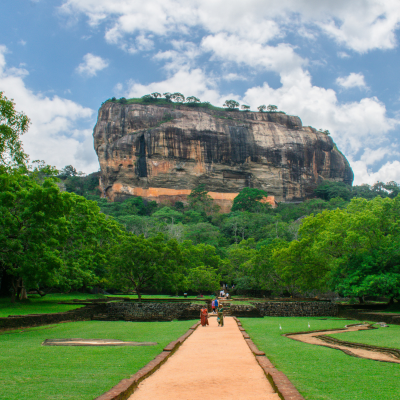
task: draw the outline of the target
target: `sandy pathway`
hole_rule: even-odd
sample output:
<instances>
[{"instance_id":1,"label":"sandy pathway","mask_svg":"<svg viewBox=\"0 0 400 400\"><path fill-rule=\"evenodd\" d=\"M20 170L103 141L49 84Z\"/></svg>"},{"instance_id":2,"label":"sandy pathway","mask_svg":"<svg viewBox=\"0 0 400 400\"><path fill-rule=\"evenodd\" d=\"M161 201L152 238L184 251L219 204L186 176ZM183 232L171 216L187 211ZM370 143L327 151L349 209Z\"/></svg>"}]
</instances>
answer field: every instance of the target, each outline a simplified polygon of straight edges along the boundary
<instances>
[{"instance_id":1,"label":"sandy pathway","mask_svg":"<svg viewBox=\"0 0 400 400\"><path fill-rule=\"evenodd\" d=\"M198 327L194 333L187 339L173 356L157 371L141 383L129 400L146 400L150 399L165 400L209 400L240 400L280 400L279 396L275 393L242 336L235 321L230 317L225 317L225 325L222 329L217 326L216 318L210 317L210 327Z\"/></svg>"}]
</instances>

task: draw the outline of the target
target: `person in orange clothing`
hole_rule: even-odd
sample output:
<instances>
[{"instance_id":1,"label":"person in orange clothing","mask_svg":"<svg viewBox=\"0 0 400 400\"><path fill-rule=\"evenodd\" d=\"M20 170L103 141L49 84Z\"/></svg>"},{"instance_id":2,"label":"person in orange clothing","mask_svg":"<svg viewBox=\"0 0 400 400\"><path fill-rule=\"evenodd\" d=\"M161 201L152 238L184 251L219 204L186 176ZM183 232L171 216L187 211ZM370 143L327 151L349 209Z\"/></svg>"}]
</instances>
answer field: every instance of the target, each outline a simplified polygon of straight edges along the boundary
<instances>
[{"instance_id":1,"label":"person in orange clothing","mask_svg":"<svg viewBox=\"0 0 400 400\"><path fill-rule=\"evenodd\" d=\"M206 307L205 306L201 309L200 313L201 323L202 326L206 326L209 325L208 318L208 311Z\"/></svg>"}]
</instances>

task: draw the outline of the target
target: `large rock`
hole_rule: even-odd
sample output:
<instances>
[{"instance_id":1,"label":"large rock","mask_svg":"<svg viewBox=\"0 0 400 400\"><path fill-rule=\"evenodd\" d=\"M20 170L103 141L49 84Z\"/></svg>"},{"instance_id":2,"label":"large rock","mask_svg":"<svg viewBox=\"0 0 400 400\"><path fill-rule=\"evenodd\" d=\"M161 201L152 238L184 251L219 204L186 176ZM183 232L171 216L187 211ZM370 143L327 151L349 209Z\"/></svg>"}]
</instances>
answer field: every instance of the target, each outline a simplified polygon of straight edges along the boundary
<instances>
[{"instance_id":1,"label":"large rock","mask_svg":"<svg viewBox=\"0 0 400 400\"><path fill-rule=\"evenodd\" d=\"M314 188L324 180L345 182L351 186L353 179L353 173L347 160L337 148L330 137L310 127L303 127L300 118L280 113L268 113L233 111L215 111L207 108L193 107L175 104L161 105L125 104L105 102L100 109L94 132L94 145L101 167L101 187L105 196L113 200L130 195L140 195L147 199L184 201L191 190L203 182L215 199L228 211L234 197L245 187L253 187L265 190L278 201L303 200L312 196Z\"/></svg>"}]
</instances>

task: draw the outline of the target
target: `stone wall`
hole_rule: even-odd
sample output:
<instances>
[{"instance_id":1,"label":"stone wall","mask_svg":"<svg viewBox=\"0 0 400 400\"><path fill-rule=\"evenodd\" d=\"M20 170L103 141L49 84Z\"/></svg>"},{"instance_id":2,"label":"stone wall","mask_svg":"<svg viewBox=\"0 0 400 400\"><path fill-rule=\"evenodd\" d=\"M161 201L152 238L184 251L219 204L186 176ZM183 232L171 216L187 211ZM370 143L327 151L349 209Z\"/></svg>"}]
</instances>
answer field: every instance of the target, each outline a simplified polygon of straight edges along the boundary
<instances>
[{"instance_id":1,"label":"stone wall","mask_svg":"<svg viewBox=\"0 0 400 400\"><path fill-rule=\"evenodd\" d=\"M105 304L98 304L94 305L91 305L73 310L59 313L37 314L10 316L6 318L0 318L0 330L9 329L13 329L25 327L38 326L68 321L81 321L90 320L97 314L104 312L105 308Z\"/></svg>"},{"instance_id":2,"label":"stone wall","mask_svg":"<svg viewBox=\"0 0 400 400\"><path fill-rule=\"evenodd\" d=\"M262 303L253 303L258 310L261 316L275 316L280 317L285 316L289 317L298 316L338 316L338 307L336 304L329 302L264 302Z\"/></svg>"},{"instance_id":3,"label":"stone wall","mask_svg":"<svg viewBox=\"0 0 400 400\"><path fill-rule=\"evenodd\" d=\"M128 302L115 302L111 303L107 303L105 313L94 317L94 319L109 320L145 321L170 321L174 319L199 319L200 310L203 306L203 304L193 304L189 302L173 303L150 303Z\"/></svg>"},{"instance_id":4,"label":"stone wall","mask_svg":"<svg viewBox=\"0 0 400 400\"><path fill-rule=\"evenodd\" d=\"M339 316L343 318L355 319L358 320L363 321L384 322L388 324L393 324L400 325L400 314L396 313L392 313L378 312L369 311L354 309L347 307L340 307L339 312Z\"/></svg>"}]
</instances>

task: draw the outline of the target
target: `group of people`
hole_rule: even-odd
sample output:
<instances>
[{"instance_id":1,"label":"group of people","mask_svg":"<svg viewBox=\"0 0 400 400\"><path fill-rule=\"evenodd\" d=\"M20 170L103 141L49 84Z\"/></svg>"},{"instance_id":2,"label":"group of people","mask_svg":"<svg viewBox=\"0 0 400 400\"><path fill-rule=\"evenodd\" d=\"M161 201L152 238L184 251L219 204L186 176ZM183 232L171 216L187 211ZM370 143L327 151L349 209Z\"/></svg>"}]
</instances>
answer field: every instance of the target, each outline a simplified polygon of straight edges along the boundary
<instances>
[{"instance_id":1,"label":"group of people","mask_svg":"<svg viewBox=\"0 0 400 400\"><path fill-rule=\"evenodd\" d=\"M224 310L222 304L218 304L220 303L216 297L212 302L212 310L213 314L217 313L217 317L218 327L223 327L224 325L224 316L223 312ZM208 318L208 310L206 306L205 306L200 310L201 326L205 326L209 325Z\"/></svg>"}]
</instances>

